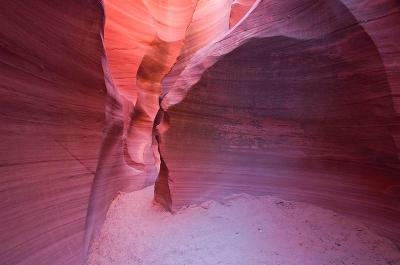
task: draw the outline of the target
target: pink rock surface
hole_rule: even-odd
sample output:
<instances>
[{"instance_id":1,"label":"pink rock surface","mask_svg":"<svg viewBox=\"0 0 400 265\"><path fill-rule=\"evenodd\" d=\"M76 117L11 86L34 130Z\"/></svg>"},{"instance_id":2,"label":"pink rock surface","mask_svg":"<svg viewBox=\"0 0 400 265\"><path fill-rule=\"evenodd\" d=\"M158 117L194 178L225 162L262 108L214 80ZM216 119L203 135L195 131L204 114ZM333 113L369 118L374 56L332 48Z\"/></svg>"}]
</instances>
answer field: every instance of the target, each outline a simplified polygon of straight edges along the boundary
<instances>
[{"instance_id":1,"label":"pink rock surface","mask_svg":"<svg viewBox=\"0 0 400 265\"><path fill-rule=\"evenodd\" d=\"M96 171L104 124L104 106L106 99L106 92L101 62L103 54L101 36L103 18L101 5L95 1L68 1L55 3L51 1L2 1L0 13L0 136L0 178L1 182L0 203L0 264L79 264L82 260L83 241L88 200L93 179Z\"/></svg>"},{"instance_id":2,"label":"pink rock surface","mask_svg":"<svg viewBox=\"0 0 400 265\"><path fill-rule=\"evenodd\" d=\"M382 58L381 48L399 58L399 49L394 44L399 27L383 27L398 18L398 6L391 2L380 2L382 8L377 7L378 3L357 5L352 2L342 2L283 1L277 2L259 1L247 17L220 40L195 53L175 81L165 88L168 92L163 98L161 105L168 114L169 130L162 135L160 150L168 171L172 208L206 199L217 199L235 191L257 194L275 194L290 199L310 202L358 217L382 233L397 241L400 237L400 218L398 193L399 185L399 148L398 144L399 120L397 93L399 70L392 67L400 61L387 63ZM378 30L378 20L383 28ZM389 80L387 73L395 77ZM380 40L375 42L372 36ZM359 21L361 15L365 20Z\"/></svg>"},{"instance_id":3,"label":"pink rock surface","mask_svg":"<svg viewBox=\"0 0 400 265\"><path fill-rule=\"evenodd\" d=\"M0 264L83 264L88 246L99 234L109 206L118 191L137 191L156 182L155 199L171 210L189 203L221 198L233 193L272 194L296 201L305 201L357 217L379 233L397 242L400 237L399 168L400 122L400 8L397 0L352 1L268 1L208 1L204 0L144 1L97 0L45 1L4 1L0 14L0 188Z\"/></svg>"},{"instance_id":4,"label":"pink rock surface","mask_svg":"<svg viewBox=\"0 0 400 265\"><path fill-rule=\"evenodd\" d=\"M234 27L248 12L252 6L253 6L256 1L254 0L235 0L232 5L230 16L230 20L229 21L230 27Z\"/></svg>"}]
</instances>

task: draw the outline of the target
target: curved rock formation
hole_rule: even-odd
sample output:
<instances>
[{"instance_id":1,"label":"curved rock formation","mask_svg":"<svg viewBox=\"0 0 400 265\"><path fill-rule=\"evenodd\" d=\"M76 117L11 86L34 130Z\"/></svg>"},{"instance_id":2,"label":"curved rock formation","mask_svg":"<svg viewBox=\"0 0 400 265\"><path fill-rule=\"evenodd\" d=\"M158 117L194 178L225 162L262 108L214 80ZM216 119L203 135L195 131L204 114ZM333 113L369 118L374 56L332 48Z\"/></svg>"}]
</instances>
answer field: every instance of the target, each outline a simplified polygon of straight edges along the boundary
<instances>
[{"instance_id":1,"label":"curved rock formation","mask_svg":"<svg viewBox=\"0 0 400 265\"><path fill-rule=\"evenodd\" d=\"M378 27L369 24L387 25L399 20L398 6L386 2L385 14L374 5L358 7L351 3L345 5L340 2L286 1L281 2L261 1L240 25L229 32L219 41L196 53L172 85L166 88L168 92L162 102L163 109L168 111L169 129L162 138L161 153L168 168L172 201L178 207L189 202L220 198L231 192L271 193L291 199L307 201L356 216L395 240L399 238L400 230L396 224L400 219L398 190L399 186L399 118L397 97L399 70L394 68L399 64L399 49L392 38L399 29L396 25L377 31ZM383 49L397 59L386 63L381 54ZM352 10L367 18L361 22L353 15Z\"/></svg>"},{"instance_id":2,"label":"curved rock formation","mask_svg":"<svg viewBox=\"0 0 400 265\"><path fill-rule=\"evenodd\" d=\"M78 264L82 262L82 251L86 214L91 185L96 171L104 124L104 107L106 96L101 60L103 55L101 35L103 16L101 5L96 1L66 1L55 3L51 1L10 1L2 3L0 14L0 87L1 131L0 174L1 178L0 207L0 264Z\"/></svg>"},{"instance_id":3,"label":"curved rock formation","mask_svg":"<svg viewBox=\"0 0 400 265\"><path fill-rule=\"evenodd\" d=\"M155 199L172 210L187 203L220 198L232 193L274 194L292 200L308 202L357 217L383 235L397 241L400 237L400 162L400 4L394 0L355 1L351 0L315 1L225 0L221 1L193 0L158 1L146 0L116 0L64 1L60 2L27 0L3 3L0 13L0 90L1 130L0 259L1 264L82 264L91 241L97 236L110 203L119 191L135 191L156 182Z\"/></svg>"},{"instance_id":4,"label":"curved rock formation","mask_svg":"<svg viewBox=\"0 0 400 265\"><path fill-rule=\"evenodd\" d=\"M248 12L252 6L253 6L256 1L254 0L235 0L232 5L231 9L229 25L232 27L236 25Z\"/></svg>"}]
</instances>

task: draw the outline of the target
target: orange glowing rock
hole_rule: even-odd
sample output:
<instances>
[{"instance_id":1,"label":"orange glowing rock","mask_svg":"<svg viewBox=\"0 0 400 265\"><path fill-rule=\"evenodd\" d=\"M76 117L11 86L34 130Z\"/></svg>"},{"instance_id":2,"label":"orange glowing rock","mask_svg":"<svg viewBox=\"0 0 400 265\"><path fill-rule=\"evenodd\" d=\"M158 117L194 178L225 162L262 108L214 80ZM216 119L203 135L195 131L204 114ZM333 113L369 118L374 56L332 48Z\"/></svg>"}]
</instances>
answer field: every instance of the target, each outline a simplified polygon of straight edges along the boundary
<instances>
[{"instance_id":1,"label":"orange glowing rock","mask_svg":"<svg viewBox=\"0 0 400 265\"><path fill-rule=\"evenodd\" d=\"M236 25L245 15L256 1L257 0L235 0L233 4L232 3L232 8L230 16L230 27L232 27Z\"/></svg>"}]
</instances>

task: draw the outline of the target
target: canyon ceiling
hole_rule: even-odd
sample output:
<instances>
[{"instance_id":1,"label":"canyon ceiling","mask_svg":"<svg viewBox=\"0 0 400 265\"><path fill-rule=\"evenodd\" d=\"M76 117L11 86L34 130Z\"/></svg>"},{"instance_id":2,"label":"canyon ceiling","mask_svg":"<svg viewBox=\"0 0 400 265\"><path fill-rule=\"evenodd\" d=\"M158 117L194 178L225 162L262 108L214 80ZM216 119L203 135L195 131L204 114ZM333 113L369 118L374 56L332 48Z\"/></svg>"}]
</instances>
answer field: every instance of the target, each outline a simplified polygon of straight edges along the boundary
<instances>
[{"instance_id":1,"label":"canyon ceiling","mask_svg":"<svg viewBox=\"0 0 400 265\"><path fill-rule=\"evenodd\" d=\"M155 200L171 212L183 206L242 192L258 195L272 194L285 199L308 202L352 216L400 245L400 4L398 0L218 0L73 0L65 1L35 0L2 2L0 15L0 264L83 264L90 243L98 236L110 203L118 193L139 190L155 183Z\"/></svg>"}]
</instances>

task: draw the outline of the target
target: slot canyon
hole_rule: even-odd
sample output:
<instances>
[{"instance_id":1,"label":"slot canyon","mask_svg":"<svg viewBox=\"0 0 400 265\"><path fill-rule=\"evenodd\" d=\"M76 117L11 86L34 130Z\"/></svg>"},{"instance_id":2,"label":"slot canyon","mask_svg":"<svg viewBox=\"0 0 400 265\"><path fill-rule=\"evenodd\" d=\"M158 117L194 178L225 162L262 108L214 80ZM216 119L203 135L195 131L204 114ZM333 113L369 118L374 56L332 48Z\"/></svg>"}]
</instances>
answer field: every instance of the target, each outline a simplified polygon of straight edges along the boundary
<instances>
[{"instance_id":1,"label":"slot canyon","mask_svg":"<svg viewBox=\"0 0 400 265\"><path fill-rule=\"evenodd\" d=\"M400 265L400 0L179 0L10 0L1 2L0 23L0 264L53 265L83 265L136 264L151 265Z\"/></svg>"}]
</instances>

